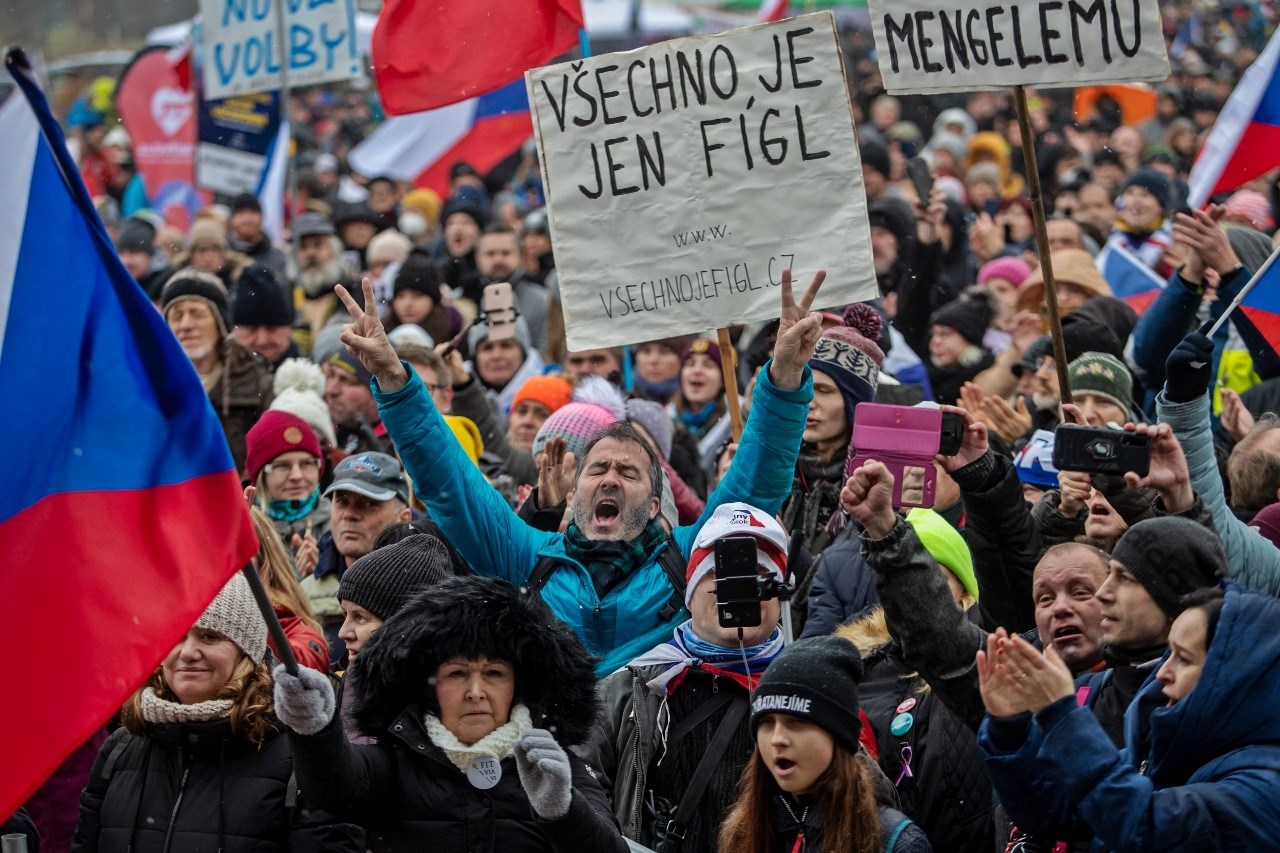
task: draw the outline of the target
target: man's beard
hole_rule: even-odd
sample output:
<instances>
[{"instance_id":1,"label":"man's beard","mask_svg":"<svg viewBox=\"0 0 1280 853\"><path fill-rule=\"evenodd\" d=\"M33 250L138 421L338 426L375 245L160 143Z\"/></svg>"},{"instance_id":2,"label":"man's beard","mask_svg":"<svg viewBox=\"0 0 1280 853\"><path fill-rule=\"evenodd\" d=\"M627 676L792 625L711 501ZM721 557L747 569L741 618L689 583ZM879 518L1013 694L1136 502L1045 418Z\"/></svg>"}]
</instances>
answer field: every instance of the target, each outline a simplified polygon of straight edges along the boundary
<instances>
[{"instance_id":1,"label":"man's beard","mask_svg":"<svg viewBox=\"0 0 1280 853\"><path fill-rule=\"evenodd\" d=\"M1050 410L1056 410L1059 404L1059 400L1051 395L1037 392L1033 392L1031 396L1034 407L1039 411Z\"/></svg>"},{"instance_id":2,"label":"man's beard","mask_svg":"<svg viewBox=\"0 0 1280 853\"><path fill-rule=\"evenodd\" d=\"M335 259L330 261L303 266L298 273L298 283L303 289L307 297L312 298L319 297L331 292L336 284L343 278L345 271L341 260Z\"/></svg>"},{"instance_id":3,"label":"man's beard","mask_svg":"<svg viewBox=\"0 0 1280 853\"><path fill-rule=\"evenodd\" d=\"M641 535L650 522L648 502L629 508L622 502L622 498L619 494L617 498L620 504L621 524L616 537L609 537L615 541L631 542ZM594 517L594 507L583 501L575 500L572 507L574 520L580 530L585 534L592 528ZM591 535L592 540L607 541Z\"/></svg>"}]
</instances>

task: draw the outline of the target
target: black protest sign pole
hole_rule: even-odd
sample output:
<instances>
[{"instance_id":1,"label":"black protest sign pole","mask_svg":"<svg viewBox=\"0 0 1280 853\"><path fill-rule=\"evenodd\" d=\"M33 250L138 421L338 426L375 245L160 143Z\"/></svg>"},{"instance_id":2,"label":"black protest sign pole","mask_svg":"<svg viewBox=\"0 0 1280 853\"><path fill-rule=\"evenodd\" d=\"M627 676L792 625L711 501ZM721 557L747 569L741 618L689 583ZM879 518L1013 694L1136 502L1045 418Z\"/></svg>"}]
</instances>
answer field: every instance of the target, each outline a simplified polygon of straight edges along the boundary
<instances>
[{"instance_id":1,"label":"black protest sign pole","mask_svg":"<svg viewBox=\"0 0 1280 853\"><path fill-rule=\"evenodd\" d=\"M266 590L254 565L250 562L241 570L248 582L259 609L265 621L271 638L274 642L279 659L288 673L294 677L298 677L298 664Z\"/></svg>"},{"instance_id":2,"label":"black protest sign pole","mask_svg":"<svg viewBox=\"0 0 1280 853\"><path fill-rule=\"evenodd\" d=\"M1014 87L1015 103L1027 176L1029 197L1031 201L1038 255L1044 283L1044 295L1047 308L1053 352L1058 379L1061 403L1071 402L1068 368L1055 280L1048 243L1045 207L1042 193L1025 89L1021 84ZM1066 419L1060 409L1060 418Z\"/></svg>"}]
</instances>

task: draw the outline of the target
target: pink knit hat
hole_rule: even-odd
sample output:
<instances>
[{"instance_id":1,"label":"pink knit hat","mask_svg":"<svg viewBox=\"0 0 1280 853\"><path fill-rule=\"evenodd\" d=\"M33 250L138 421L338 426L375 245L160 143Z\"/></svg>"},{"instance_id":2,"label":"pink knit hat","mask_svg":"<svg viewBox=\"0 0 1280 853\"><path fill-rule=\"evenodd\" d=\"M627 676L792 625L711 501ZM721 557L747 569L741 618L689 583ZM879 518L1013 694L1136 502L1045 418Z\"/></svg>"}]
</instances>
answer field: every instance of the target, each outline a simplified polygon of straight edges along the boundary
<instances>
[{"instance_id":1,"label":"pink knit hat","mask_svg":"<svg viewBox=\"0 0 1280 853\"><path fill-rule=\"evenodd\" d=\"M592 437L600 430L626 418L625 401L617 388L602 378L592 376L583 379L573 394L573 401L555 411L539 428L531 450L535 458L553 438L563 438L566 442L566 450L573 453L581 462L583 451Z\"/></svg>"},{"instance_id":2,"label":"pink knit hat","mask_svg":"<svg viewBox=\"0 0 1280 853\"><path fill-rule=\"evenodd\" d=\"M1225 216L1239 216L1249 221L1256 230L1269 233L1275 226L1275 222L1271 212L1271 204L1265 196L1255 191L1247 190L1240 190L1230 196L1225 206Z\"/></svg>"},{"instance_id":3,"label":"pink knit hat","mask_svg":"<svg viewBox=\"0 0 1280 853\"><path fill-rule=\"evenodd\" d=\"M1009 256L994 259L983 265L978 273L977 284L983 285L993 278L1001 278L1009 281L1015 289L1021 287L1031 272L1031 268L1019 258Z\"/></svg>"}]
</instances>

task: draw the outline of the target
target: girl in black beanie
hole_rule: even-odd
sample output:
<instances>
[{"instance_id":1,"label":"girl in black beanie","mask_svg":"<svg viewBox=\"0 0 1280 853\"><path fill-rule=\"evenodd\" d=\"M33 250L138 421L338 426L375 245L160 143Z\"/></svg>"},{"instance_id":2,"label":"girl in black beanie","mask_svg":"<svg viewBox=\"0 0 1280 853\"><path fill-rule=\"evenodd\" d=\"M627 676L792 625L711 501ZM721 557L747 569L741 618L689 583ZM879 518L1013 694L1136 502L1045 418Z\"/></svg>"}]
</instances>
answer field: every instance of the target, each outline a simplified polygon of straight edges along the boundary
<instances>
[{"instance_id":1,"label":"girl in black beanie","mask_svg":"<svg viewBox=\"0 0 1280 853\"><path fill-rule=\"evenodd\" d=\"M718 849L746 853L855 853L928 853L932 850L924 833L899 811L875 804L872 780L857 755L861 727L857 689L862 673L861 659L852 643L836 637L814 637L792 643L766 670L752 698L751 724L756 737L756 750L741 779L737 801L722 826Z\"/></svg>"}]
</instances>

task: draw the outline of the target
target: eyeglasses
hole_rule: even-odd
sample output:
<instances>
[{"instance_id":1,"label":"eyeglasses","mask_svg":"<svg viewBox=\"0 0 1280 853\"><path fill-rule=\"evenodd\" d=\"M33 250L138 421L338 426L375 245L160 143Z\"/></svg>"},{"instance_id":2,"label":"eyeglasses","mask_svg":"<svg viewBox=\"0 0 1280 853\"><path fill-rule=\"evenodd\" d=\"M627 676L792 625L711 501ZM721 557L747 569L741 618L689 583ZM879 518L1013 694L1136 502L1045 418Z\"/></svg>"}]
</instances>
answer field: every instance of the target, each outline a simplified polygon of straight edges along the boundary
<instances>
[{"instance_id":1,"label":"eyeglasses","mask_svg":"<svg viewBox=\"0 0 1280 853\"><path fill-rule=\"evenodd\" d=\"M281 462L269 463L263 466L263 471L269 475L277 471L287 474L296 468L304 473L314 472L318 472L321 466L320 460L313 458L306 458L290 462Z\"/></svg>"}]
</instances>

